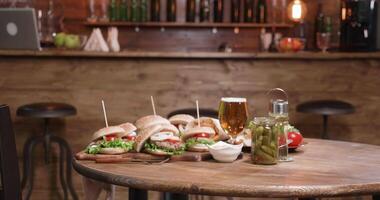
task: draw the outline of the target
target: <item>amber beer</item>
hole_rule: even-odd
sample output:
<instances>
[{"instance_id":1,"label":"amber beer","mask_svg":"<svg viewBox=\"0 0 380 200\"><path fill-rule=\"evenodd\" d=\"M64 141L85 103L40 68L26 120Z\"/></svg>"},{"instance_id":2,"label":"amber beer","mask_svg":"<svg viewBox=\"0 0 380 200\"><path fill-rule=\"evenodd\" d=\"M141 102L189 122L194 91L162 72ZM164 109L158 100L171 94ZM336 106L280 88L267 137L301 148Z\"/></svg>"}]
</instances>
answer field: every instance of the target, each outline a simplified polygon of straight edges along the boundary
<instances>
[{"instance_id":1,"label":"amber beer","mask_svg":"<svg viewBox=\"0 0 380 200\"><path fill-rule=\"evenodd\" d=\"M243 131L245 125L248 118L247 102L245 98L223 97L220 102L219 109L219 118L222 128L233 138L234 138Z\"/></svg>"}]
</instances>

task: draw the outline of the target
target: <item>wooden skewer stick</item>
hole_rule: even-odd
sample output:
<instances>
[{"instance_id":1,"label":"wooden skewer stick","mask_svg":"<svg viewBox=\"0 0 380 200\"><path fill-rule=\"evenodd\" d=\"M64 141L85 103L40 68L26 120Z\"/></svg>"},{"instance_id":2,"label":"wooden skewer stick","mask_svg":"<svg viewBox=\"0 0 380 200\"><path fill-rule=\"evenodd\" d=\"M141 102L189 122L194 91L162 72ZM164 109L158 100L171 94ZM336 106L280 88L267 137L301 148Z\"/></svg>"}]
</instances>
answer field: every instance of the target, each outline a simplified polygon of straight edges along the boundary
<instances>
[{"instance_id":1,"label":"wooden skewer stick","mask_svg":"<svg viewBox=\"0 0 380 200\"><path fill-rule=\"evenodd\" d=\"M200 127L200 119L199 108L199 104L198 100L196 100L196 104L197 114L198 123L198 127Z\"/></svg>"},{"instance_id":2,"label":"wooden skewer stick","mask_svg":"<svg viewBox=\"0 0 380 200\"><path fill-rule=\"evenodd\" d=\"M102 105L105 122L107 128L108 127L108 123L106 111L104 100L102 100Z\"/></svg>"},{"instance_id":3,"label":"wooden skewer stick","mask_svg":"<svg viewBox=\"0 0 380 200\"><path fill-rule=\"evenodd\" d=\"M154 101L153 96L151 96L151 101L154 115L156 116L156 111Z\"/></svg>"}]
</instances>

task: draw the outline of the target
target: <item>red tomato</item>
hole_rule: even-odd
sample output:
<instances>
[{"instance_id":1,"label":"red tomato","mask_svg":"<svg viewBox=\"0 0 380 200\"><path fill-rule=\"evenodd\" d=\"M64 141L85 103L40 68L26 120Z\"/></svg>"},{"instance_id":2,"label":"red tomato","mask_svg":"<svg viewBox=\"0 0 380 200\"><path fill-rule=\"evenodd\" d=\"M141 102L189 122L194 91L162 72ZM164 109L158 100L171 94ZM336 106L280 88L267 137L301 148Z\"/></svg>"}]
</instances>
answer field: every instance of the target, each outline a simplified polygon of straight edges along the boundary
<instances>
[{"instance_id":1,"label":"red tomato","mask_svg":"<svg viewBox=\"0 0 380 200\"><path fill-rule=\"evenodd\" d=\"M205 133L200 133L196 134L192 137L201 138L208 138L211 136L209 134Z\"/></svg>"},{"instance_id":2,"label":"red tomato","mask_svg":"<svg viewBox=\"0 0 380 200\"><path fill-rule=\"evenodd\" d=\"M117 134L109 134L111 135L106 135L105 137L106 141L111 141L115 139L116 137L117 139Z\"/></svg>"},{"instance_id":3,"label":"red tomato","mask_svg":"<svg viewBox=\"0 0 380 200\"><path fill-rule=\"evenodd\" d=\"M134 141L136 137L132 135L128 135L123 138L127 139L129 141Z\"/></svg>"},{"instance_id":4,"label":"red tomato","mask_svg":"<svg viewBox=\"0 0 380 200\"><path fill-rule=\"evenodd\" d=\"M293 142L289 144L290 149L291 148L296 148L300 146L302 144L303 140L303 136L298 132L288 132L288 139L291 139L292 141Z\"/></svg>"},{"instance_id":5,"label":"red tomato","mask_svg":"<svg viewBox=\"0 0 380 200\"><path fill-rule=\"evenodd\" d=\"M174 144L180 142L178 140L168 139L164 140L164 142L166 142Z\"/></svg>"}]
</instances>

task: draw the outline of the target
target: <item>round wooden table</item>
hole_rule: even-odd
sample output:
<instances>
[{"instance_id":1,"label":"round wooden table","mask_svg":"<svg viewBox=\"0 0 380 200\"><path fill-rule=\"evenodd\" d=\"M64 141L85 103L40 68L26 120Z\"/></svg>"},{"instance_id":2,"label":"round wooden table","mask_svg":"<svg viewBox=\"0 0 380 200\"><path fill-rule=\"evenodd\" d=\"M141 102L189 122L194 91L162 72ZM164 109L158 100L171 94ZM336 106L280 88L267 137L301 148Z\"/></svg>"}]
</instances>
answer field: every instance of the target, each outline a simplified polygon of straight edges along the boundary
<instances>
[{"instance_id":1,"label":"round wooden table","mask_svg":"<svg viewBox=\"0 0 380 200\"><path fill-rule=\"evenodd\" d=\"M281 163L269 166L255 165L250 162L250 154L244 154L244 158L233 163L219 163L214 161L196 162L174 162L157 165L131 164L99 164L92 161L82 161L74 160L73 165L76 171L86 177L112 184L140 189L180 193L224 196L247 197L299 197L303 198L316 197L326 197L352 195L372 195L380 192L380 146L346 142L312 139L307 139L308 144L301 151L291 154L295 162Z\"/></svg>"}]
</instances>

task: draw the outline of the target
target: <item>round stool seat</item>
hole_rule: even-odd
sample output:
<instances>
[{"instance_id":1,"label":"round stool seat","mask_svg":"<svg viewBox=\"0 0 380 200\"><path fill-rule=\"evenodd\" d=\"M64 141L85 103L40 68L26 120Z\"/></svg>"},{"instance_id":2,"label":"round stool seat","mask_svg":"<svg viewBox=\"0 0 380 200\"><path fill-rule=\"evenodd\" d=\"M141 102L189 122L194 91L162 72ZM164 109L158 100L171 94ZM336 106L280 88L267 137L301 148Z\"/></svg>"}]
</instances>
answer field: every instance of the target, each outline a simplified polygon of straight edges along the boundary
<instances>
[{"instance_id":1,"label":"round stool seat","mask_svg":"<svg viewBox=\"0 0 380 200\"><path fill-rule=\"evenodd\" d=\"M197 117L197 110L194 108L187 108L185 109L181 109L170 112L167 116L169 118L177 114L188 114L194 117ZM218 118L218 111L211 109L207 109L200 108L199 110L200 116L210 117L217 118Z\"/></svg>"},{"instance_id":2,"label":"round stool seat","mask_svg":"<svg viewBox=\"0 0 380 200\"><path fill-rule=\"evenodd\" d=\"M57 103L51 102L49 103L36 103L24 105L18 108L17 111L17 115L20 116L26 117L41 118L59 118L74 115L76 114L76 108L73 106L68 104L62 103Z\"/></svg>"},{"instance_id":3,"label":"round stool seat","mask_svg":"<svg viewBox=\"0 0 380 200\"><path fill-rule=\"evenodd\" d=\"M335 100L319 100L315 101L310 101L300 104L296 108L298 112L308 113L324 115L337 115L354 113L355 112L355 108L350 104L346 102Z\"/></svg>"}]
</instances>

